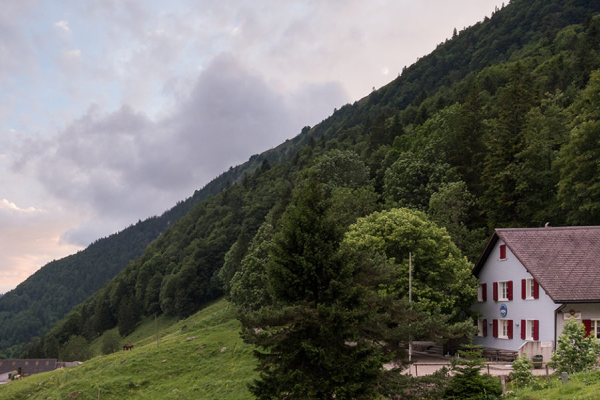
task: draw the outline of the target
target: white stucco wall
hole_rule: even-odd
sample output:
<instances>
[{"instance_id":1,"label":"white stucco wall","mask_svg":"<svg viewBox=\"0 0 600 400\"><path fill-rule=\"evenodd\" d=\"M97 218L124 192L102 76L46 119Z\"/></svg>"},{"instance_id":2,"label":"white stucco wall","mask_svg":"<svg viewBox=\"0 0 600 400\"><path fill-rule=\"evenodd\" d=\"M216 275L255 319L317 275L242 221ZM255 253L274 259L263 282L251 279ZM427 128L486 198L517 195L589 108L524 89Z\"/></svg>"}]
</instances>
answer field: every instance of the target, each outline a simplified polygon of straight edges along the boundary
<instances>
[{"instance_id":1,"label":"white stucco wall","mask_svg":"<svg viewBox=\"0 0 600 400\"><path fill-rule=\"evenodd\" d=\"M500 245L505 244L499 239L479 274L479 283L487 283L487 301L474 303L473 310L482 314L482 318L487 319L487 337L474 337L474 343L486 347L517 351L528 341L521 339L521 320L539 320L539 341L554 343L555 311L560 305L554 303L540 285L539 290L539 298L526 300L521 299L521 281L532 277L514 255L507 246L507 256L505 260L500 260ZM493 282L513 281L513 301L493 301ZM493 319L506 319L513 320L513 339L493 338ZM503 303L508 308L506 317L501 317L500 308Z\"/></svg>"}]
</instances>

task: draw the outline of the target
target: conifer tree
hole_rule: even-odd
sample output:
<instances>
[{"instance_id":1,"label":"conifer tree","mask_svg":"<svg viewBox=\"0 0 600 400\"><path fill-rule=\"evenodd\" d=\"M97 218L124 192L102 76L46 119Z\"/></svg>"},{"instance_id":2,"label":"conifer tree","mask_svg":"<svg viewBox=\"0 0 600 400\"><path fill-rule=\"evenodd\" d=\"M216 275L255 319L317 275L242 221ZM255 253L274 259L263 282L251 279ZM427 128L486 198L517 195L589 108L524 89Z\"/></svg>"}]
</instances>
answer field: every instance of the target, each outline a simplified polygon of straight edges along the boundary
<instances>
[{"instance_id":1,"label":"conifer tree","mask_svg":"<svg viewBox=\"0 0 600 400\"><path fill-rule=\"evenodd\" d=\"M560 177L558 197L562 207L567 213L567 223L578 225L591 225L600 224L600 146L598 139L600 132L600 71L594 71L591 76L589 84L583 92L581 100L574 105L574 112L577 116L567 144L561 148L558 164L560 168Z\"/></svg>"},{"instance_id":2,"label":"conifer tree","mask_svg":"<svg viewBox=\"0 0 600 400\"><path fill-rule=\"evenodd\" d=\"M483 207L487 209L488 223L489 227L506 226L520 226L524 223L518 219L517 211L519 199L516 193L517 182L516 173L520 166L515 156L523 150L525 144L523 131L525 127L526 117L534 102L533 86L531 76L522 64L516 63L511 70L509 84L498 93L498 117L493 135L489 137L487 144L489 149L486 159L482 179L485 189L481 201Z\"/></svg>"},{"instance_id":3,"label":"conifer tree","mask_svg":"<svg viewBox=\"0 0 600 400\"><path fill-rule=\"evenodd\" d=\"M357 272L339 250L343 232L331 218L329 202L324 198L322 189L313 175L296 193L281 219L280 230L274 237L268 265L269 287L276 304L262 307L259 311L241 315L244 341L258 346L259 378L251 386L251 392L260 399L286 398L291 399L360 399L375 398L383 364L391 359L391 355L384 353L383 347L361 336L361 327L368 331L378 326L386 327L386 321L376 321L377 315L367 304L368 295L363 286L353 284Z\"/></svg>"},{"instance_id":4,"label":"conifer tree","mask_svg":"<svg viewBox=\"0 0 600 400\"><path fill-rule=\"evenodd\" d=\"M482 351L481 347L470 344L468 345L463 345L459 352L460 358L453 358L451 365L455 375L451 379L449 386L446 390L444 398L452 399L473 400L477 400L487 398L497 398L491 396L500 396L502 393L502 388L499 381L487 374L480 374L485 360L481 358Z\"/></svg>"},{"instance_id":5,"label":"conifer tree","mask_svg":"<svg viewBox=\"0 0 600 400\"><path fill-rule=\"evenodd\" d=\"M125 337L135 331L136 325L139 318L134 301L132 301L129 297L125 297L121 303L118 313L118 330L121 337Z\"/></svg>"}]
</instances>

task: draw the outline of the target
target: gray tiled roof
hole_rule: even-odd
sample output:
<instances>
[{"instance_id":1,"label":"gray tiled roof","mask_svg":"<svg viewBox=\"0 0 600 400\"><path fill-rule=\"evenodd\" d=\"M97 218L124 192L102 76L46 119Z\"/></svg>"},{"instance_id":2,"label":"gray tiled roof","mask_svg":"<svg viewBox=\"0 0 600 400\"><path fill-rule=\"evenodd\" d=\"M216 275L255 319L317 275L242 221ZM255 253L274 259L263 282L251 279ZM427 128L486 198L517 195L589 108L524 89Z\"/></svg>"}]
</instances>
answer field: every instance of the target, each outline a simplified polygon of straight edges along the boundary
<instances>
[{"instance_id":1,"label":"gray tiled roof","mask_svg":"<svg viewBox=\"0 0 600 400\"><path fill-rule=\"evenodd\" d=\"M20 366L24 373L32 374L50 371L56 369L57 361L56 359L0 359L0 374L17 370Z\"/></svg>"},{"instance_id":2,"label":"gray tiled roof","mask_svg":"<svg viewBox=\"0 0 600 400\"><path fill-rule=\"evenodd\" d=\"M477 276L498 238L502 240L551 298L556 302L600 302L600 226L591 226L587 227L510 228L496 229L474 271Z\"/></svg>"}]
</instances>

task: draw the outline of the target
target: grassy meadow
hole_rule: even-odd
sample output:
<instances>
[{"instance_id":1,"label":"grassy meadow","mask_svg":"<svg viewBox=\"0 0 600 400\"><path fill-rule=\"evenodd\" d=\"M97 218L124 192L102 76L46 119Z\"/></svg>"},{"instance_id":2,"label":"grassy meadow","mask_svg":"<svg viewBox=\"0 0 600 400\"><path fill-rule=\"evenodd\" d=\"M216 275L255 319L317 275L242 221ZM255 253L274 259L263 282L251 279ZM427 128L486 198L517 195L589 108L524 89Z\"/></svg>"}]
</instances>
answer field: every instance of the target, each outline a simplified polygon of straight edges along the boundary
<instances>
[{"instance_id":1,"label":"grassy meadow","mask_svg":"<svg viewBox=\"0 0 600 400\"><path fill-rule=\"evenodd\" d=\"M580 373L571 376L571 380L564 385L558 378L558 374L554 374L551 378L550 382L546 383L545 378L540 378L539 383L527 389L516 389L511 393L507 393L504 398L509 399L532 400L561 400L565 399L574 400L600 400L600 371L594 371L590 372Z\"/></svg>"},{"instance_id":2,"label":"grassy meadow","mask_svg":"<svg viewBox=\"0 0 600 400\"><path fill-rule=\"evenodd\" d=\"M255 363L252 353L252 347L243 343L239 336L240 323L235 319L233 309L225 300L220 300L182 321L163 316L158 319L158 325L160 341L157 349L154 318L145 320L134 333L122 340L123 344L134 344L135 348L130 351L119 351L110 355L98 355L79 366L30 376L22 380L0 385L0 399L6 400L19 399L66 399L70 393L81 392L79 399L252 399L246 385L253 379ZM90 345L99 354L101 337ZM199 338L190 341L186 339L195 336Z\"/></svg>"}]
</instances>

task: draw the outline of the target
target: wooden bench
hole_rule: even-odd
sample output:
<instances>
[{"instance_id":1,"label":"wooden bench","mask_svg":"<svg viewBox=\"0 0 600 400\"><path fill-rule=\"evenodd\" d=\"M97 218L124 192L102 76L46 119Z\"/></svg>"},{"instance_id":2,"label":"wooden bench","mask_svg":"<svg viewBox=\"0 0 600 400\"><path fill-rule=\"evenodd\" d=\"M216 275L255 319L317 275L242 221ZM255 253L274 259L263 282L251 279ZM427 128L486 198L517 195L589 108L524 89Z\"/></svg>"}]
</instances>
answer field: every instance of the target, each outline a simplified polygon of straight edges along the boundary
<instances>
[{"instance_id":1,"label":"wooden bench","mask_svg":"<svg viewBox=\"0 0 600 400\"><path fill-rule=\"evenodd\" d=\"M482 357L494 361L509 361L511 362L515 360L519 352L501 349L485 348L483 350Z\"/></svg>"}]
</instances>

